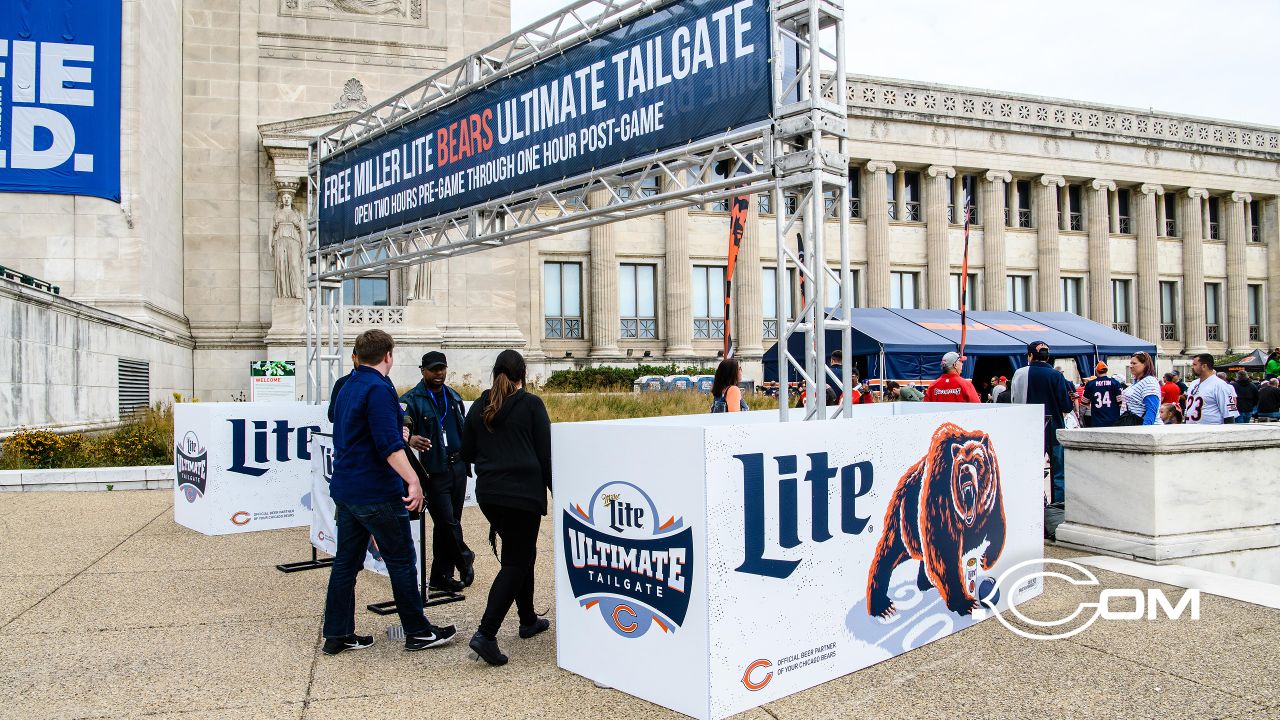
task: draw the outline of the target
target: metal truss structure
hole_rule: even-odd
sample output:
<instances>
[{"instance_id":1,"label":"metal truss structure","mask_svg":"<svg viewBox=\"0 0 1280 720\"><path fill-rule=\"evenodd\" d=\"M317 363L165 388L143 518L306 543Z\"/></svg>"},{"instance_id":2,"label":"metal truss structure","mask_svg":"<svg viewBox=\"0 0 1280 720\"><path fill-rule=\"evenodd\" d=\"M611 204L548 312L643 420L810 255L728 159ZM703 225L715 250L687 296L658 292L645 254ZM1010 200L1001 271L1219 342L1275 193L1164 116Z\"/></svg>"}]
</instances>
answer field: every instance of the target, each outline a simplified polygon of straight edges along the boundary
<instances>
[{"instance_id":1,"label":"metal truss structure","mask_svg":"<svg viewBox=\"0 0 1280 720\"><path fill-rule=\"evenodd\" d=\"M780 297L785 297L789 267L812 289L796 319L779 329L780 378L793 368L807 385L805 419L825 418L825 331L839 326L846 356L850 355L848 324L827 318L821 303L833 281L840 287L842 317L847 318L852 296L849 265L846 137L842 87L845 81L842 0L772 0L773 121L749 126L389 230L321 248L318 243L320 165L327 157L350 149L465 96L472 91L670 4L673 0L580 0L566 9L467 58L320 136L310 147L307 197L309 278L306 291L307 400L318 403L339 374L344 353L342 281L365 274L439 260L734 196L770 191L777 214ZM826 271L823 225L825 203L834 198L838 209L840 258L838 278ZM804 334L805 357L798 359L785 351L789 337ZM789 417L786 382L779 391L783 418ZM800 198L793 208L784 201L784 194ZM847 397L838 413L848 413ZM784 52L795 63L781 62ZM836 379L845 388L848 376Z\"/></svg>"}]
</instances>

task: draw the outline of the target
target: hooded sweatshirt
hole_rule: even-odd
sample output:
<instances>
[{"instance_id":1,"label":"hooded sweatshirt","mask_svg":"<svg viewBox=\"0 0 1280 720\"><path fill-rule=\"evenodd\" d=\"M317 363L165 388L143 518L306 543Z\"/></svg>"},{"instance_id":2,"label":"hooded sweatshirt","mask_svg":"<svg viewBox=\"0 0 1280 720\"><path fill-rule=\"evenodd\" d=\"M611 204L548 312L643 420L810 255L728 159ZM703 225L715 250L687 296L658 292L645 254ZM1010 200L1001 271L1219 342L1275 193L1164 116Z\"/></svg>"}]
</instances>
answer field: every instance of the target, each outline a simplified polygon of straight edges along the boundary
<instances>
[{"instance_id":1,"label":"hooded sweatshirt","mask_svg":"<svg viewBox=\"0 0 1280 720\"><path fill-rule=\"evenodd\" d=\"M506 398L492 423L492 431L485 426L483 413L488 404L490 391L486 391L470 407L463 430L461 454L463 462L474 463L477 478L476 495L479 503L503 506L545 515L547 511L547 493L552 487L549 416L541 399L520 389Z\"/></svg>"}]
</instances>

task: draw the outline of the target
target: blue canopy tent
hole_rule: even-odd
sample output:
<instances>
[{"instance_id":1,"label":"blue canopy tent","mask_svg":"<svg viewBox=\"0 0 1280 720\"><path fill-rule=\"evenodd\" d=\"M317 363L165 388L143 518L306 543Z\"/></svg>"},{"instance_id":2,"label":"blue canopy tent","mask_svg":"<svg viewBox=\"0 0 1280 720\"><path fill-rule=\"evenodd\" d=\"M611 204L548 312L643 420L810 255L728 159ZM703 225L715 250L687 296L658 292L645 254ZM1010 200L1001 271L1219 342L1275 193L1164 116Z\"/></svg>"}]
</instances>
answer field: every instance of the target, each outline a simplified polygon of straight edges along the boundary
<instances>
[{"instance_id":1,"label":"blue canopy tent","mask_svg":"<svg viewBox=\"0 0 1280 720\"><path fill-rule=\"evenodd\" d=\"M1006 361L1014 369L1026 365L1026 346L1032 341L1041 340L1049 344L1054 357L1070 357L1074 359L1082 377L1090 375L1094 363L1105 357L1145 351L1155 355L1156 347L1150 343L1071 313L1022 313L1003 311L974 311L968 313L965 376L972 377L979 358L993 358L990 362ZM859 366L867 379L925 381L937 378L942 354L959 349L960 319L958 312L950 310L916 310L865 308L852 310L852 357L845 360ZM763 360L764 380L769 383L778 381L778 348L777 343L766 351ZM840 333L829 329L826 340L827 353L840 348ZM793 336L789 351L796 359L803 356L803 336ZM828 317L839 319L839 310L828 310ZM800 378L793 372L790 382Z\"/></svg>"}]
</instances>

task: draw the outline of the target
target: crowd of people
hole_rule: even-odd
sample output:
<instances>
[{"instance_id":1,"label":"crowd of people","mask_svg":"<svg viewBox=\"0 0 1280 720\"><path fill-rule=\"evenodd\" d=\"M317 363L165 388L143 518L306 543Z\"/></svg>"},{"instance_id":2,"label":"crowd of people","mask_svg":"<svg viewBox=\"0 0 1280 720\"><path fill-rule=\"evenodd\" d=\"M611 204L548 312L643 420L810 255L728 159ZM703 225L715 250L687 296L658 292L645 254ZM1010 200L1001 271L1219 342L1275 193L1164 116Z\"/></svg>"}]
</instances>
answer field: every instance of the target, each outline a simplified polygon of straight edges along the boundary
<instances>
[{"instance_id":1,"label":"crowd of people","mask_svg":"<svg viewBox=\"0 0 1280 720\"><path fill-rule=\"evenodd\" d=\"M340 379L331 392L329 414L333 424L334 460L329 492L336 506L337 545L328 586L323 623L323 652L330 655L371 647L374 637L355 633L355 583L372 539L385 563L408 652L419 651L451 643L457 628L432 624L424 614L424 598L418 583L410 519L425 508L434 522L429 590L455 593L474 582L474 554L465 541L460 520L468 475L475 466L477 502L490 525L489 541L501 566L491 585L483 615L469 645L479 658L494 667L508 662L497 641L497 633L514 603L519 621L518 637L528 640L548 630L550 623L534 607L535 568L538 534L552 485L549 418L542 400L525 390L526 369L523 357L513 349L501 352L493 366L493 383L464 415L461 396L446 384L448 366L445 354L434 350L423 355L419 369L423 380L400 398L388 376L394 364L394 339L382 330L368 330L356 338L352 372Z\"/></svg>"}]
</instances>

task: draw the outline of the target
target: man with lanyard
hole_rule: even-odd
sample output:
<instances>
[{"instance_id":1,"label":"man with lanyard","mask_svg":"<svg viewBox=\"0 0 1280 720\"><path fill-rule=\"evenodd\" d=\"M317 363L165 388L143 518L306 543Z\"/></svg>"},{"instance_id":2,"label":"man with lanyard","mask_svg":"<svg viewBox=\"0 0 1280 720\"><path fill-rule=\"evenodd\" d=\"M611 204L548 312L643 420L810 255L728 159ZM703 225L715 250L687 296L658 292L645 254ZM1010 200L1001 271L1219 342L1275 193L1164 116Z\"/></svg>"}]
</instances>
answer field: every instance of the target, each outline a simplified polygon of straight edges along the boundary
<instances>
[{"instance_id":1,"label":"man with lanyard","mask_svg":"<svg viewBox=\"0 0 1280 720\"><path fill-rule=\"evenodd\" d=\"M1198 379L1189 384L1184 417L1187 424L1221 424L1233 422L1238 415L1236 390L1216 375L1213 355L1206 353L1195 355L1192 361L1192 371Z\"/></svg>"},{"instance_id":2,"label":"man with lanyard","mask_svg":"<svg viewBox=\"0 0 1280 720\"><path fill-rule=\"evenodd\" d=\"M1098 428L1111 427L1120 417L1119 399L1121 394L1121 384L1116 380L1106 375L1108 368L1105 363L1098 363L1095 369L1097 375L1084 386L1084 399L1091 411L1092 427Z\"/></svg>"},{"instance_id":3,"label":"man with lanyard","mask_svg":"<svg viewBox=\"0 0 1280 720\"><path fill-rule=\"evenodd\" d=\"M432 561L429 577L429 588L456 593L471 584L474 578L474 554L465 543L460 522L470 467L459 459L464 416L461 396L446 384L447 362L444 352L432 351L423 355L420 367L422 381L400 398L411 422L409 447L420 452L421 463L426 473L426 503L433 522ZM453 578L455 568L461 573L461 580Z\"/></svg>"}]
</instances>

